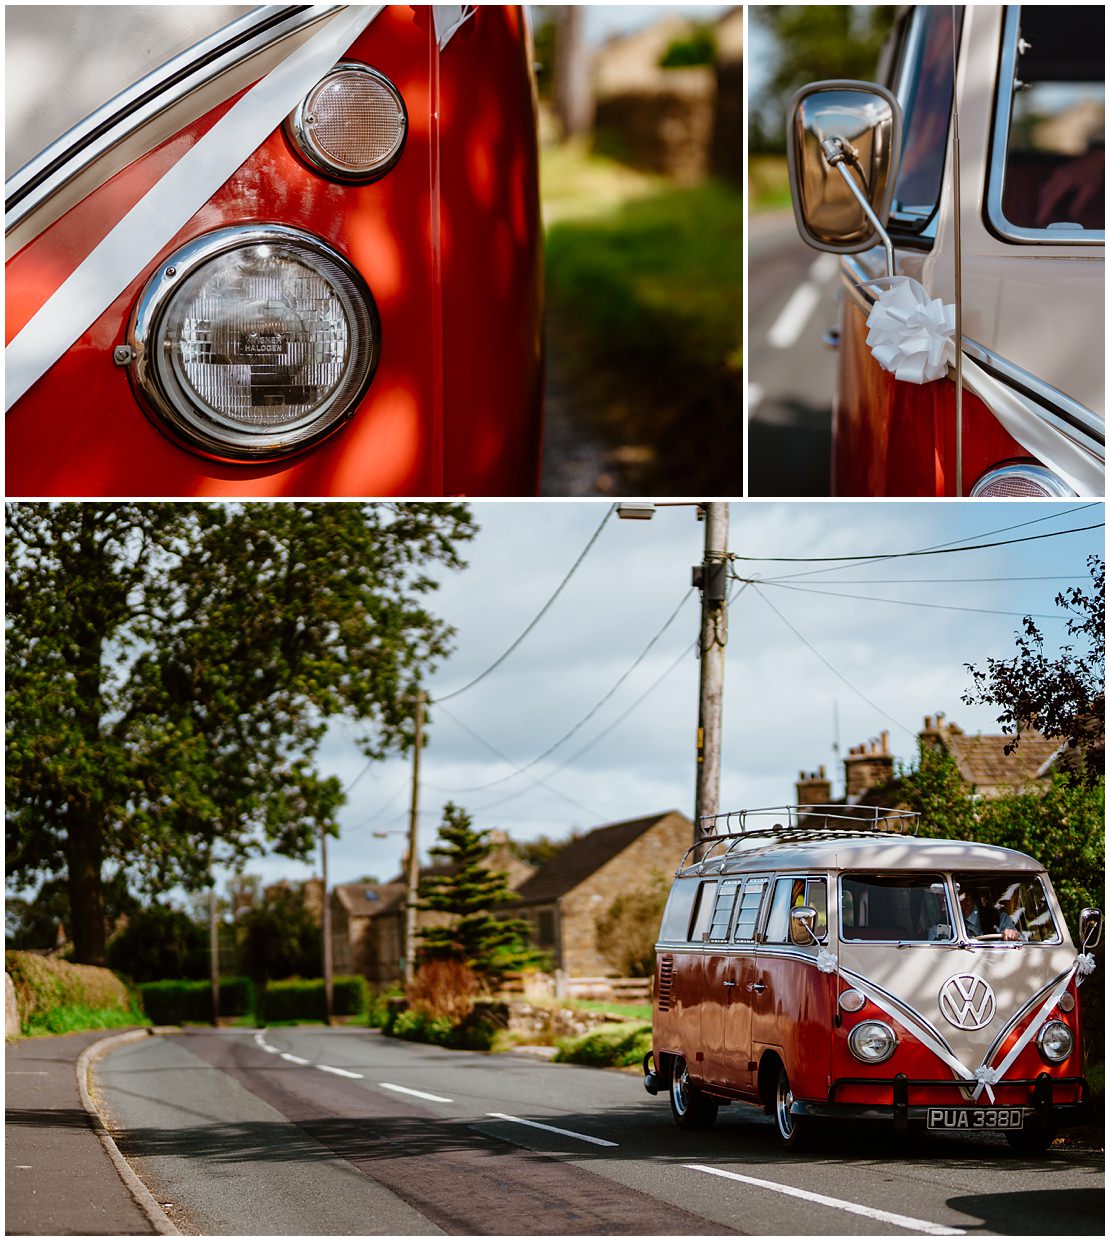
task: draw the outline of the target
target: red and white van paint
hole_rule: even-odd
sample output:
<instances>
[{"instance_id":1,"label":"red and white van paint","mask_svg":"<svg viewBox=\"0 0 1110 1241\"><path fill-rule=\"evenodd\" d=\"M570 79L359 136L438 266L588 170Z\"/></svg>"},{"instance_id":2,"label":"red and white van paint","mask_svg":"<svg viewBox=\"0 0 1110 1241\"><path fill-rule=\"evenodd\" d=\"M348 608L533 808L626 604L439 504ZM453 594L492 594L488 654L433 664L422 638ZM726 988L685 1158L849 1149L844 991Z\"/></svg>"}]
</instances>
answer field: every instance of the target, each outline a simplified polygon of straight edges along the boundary
<instances>
[{"instance_id":1,"label":"red and white van paint","mask_svg":"<svg viewBox=\"0 0 1110 1241\"><path fill-rule=\"evenodd\" d=\"M999 420L998 411L965 388L962 394L961 476L957 479L956 374L921 385L897 380L876 363L867 344L866 320L876 297L868 282L886 275L884 249L879 244L841 257L839 326L829 339L838 348L838 376L834 401L832 492L842 496L1102 496L1105 490L1104 219L1104 6L918 6L901 11L877 76L897 99L903 121L899 169L886 228L894 248L895 272L919 281L931 297L955 304L957 258L960 254L963 352L1003 386L1019 409L1019 438ZM954 186L953 115L958 108L959 206ZM1081 478L1064 477L1063 459L1084 460Z\"/></svg>"},{"instance_id":2,"label":"red and white van paint","mask_svg":"<svg viewBox=\"0 0 1110 1241\"><path fill-rule=\"evenodd\" d=\"M676 874L656 947L652 1052L645 1061L645 1086L652 1095L669 1090L674 1119L681 1129L712 1125L719 1107L737 1100L758 1105L774 1115L780 1141L789 1148L804 1141L818 1124L860 1120L913 1129L1003 1131L1020 1150L1039 1151L1063 1125L1078 1123L1087 1115L1088 1087L1083 1076L1079 984L1095 965L1088 951L1101 933L1100 911L1083 911L1084 948L1076 954L1044 867L1024 853L976 843L916 838L908 812L830 806L742 812L734 816L745 830L712 836L692 850Z\"/></svg>"},{"instance_id":3,"label":"red and white van paint","mask_svg":"<svg viewBox=\"0 0 1110 1241\"><path fill-rule=\"evenodd\" d=\"M8 67L35 64L22 89L28 104L9 113L9 147L33 155L7 182L7 495L27 496L529 495L537 491L542 404L542 268L532 47L524 6L153 6L70 9L35 6L8 19ZM341 257L372 297L380 326L380 349L372 377L334 430L299 451L240 461L184 442L141 401L129 359L129 326L143 292L181 249L218 231L273 226L289 229ZM385 76L403 100L408 125L400 158L377 178L361 184L331 177L300 156L281 119L300 100L289 97L240 159L234 147L250 129L218 125L224 116L264 116L253 103L278 83L298 55L317 57L315 78L296 87L299 97L323 74L319 66L352 61ZM158 230L180 205L167 190L176 167L199 151L220 180L179 224ZM84 121L50 107L69 75L86 108L100 91L98 105ZM12 126L33 128L36 118L71 129L12 142ZM162 57L141 65L141 52L153 45ZM84 69L97 66L92 96Z\"/></svg>"}]
</instances>

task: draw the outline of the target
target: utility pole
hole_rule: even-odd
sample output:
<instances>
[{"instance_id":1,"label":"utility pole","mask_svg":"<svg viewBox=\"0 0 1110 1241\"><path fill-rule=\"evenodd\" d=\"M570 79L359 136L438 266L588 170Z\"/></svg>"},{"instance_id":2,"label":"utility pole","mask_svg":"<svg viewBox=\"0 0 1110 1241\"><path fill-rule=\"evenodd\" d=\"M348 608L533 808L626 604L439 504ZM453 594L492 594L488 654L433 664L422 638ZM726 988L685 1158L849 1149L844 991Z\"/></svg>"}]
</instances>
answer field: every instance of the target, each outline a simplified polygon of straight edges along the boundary
<instances>
[{"instance_id":1,"label":"utility pole","mask_svg":"<svg viewBox=\"0 0 1110 1241\"><path fill-rule=\"evenodd\" d=\"M325 1003L325 1023L331 1026L333 1017L333 951L328 880L327 849L327 833L325 824L321 822L321 856L323 893L322 916L323 964Z\"/></svg>"},{"instance_id":2,"label":"utility pole","mask_svg":"<svg viewBox=\"0 0 1110 1241\"><path fill-rule=\"evenodd\" d=\"M214 880L209 899L210 962L211 996L211 1019L213 1027L218 1026L219 1008L219 950L217 904L217 897Z\"/></svg>"},{"instance_id":3,"label":"utility pole","mask_svg":"<svg viewBox=\"0 0 1110 1241\"><path fill-rule=\"evenodd\" d=\"M405 929L405 964L404 977L406 985L412 981L415 971L416 947L416 922L419 876L418 839L419 770L423 738L425 695L423 691L419 691L416 696L415 729L408 845L406 918Z\"/></svg>"},{"instance_id":4,"label":"utility pole","mask_svg":"<svg viewBox=\"0 0 1110 1241\"><path fill-rule=\"evenodd\" d=\"M706 502L702 507L705 523L704 557L702 564L693 569L693 583L700 588L702 605L699 648L700 668L695 815L695 844L711 833L713 826L702 821L718 814L721 758L721 728L727 631L728 559L728 504L724 502Z\"/></svg>"}]
</instances>

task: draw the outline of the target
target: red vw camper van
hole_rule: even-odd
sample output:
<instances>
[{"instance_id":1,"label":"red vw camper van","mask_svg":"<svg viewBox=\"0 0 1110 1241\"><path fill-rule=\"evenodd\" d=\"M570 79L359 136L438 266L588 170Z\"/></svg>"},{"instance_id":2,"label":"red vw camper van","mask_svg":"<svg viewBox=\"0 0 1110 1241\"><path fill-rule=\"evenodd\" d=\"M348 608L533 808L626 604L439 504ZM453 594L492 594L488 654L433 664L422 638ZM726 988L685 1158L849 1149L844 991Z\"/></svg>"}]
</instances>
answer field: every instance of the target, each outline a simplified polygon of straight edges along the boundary
<instances>
[{"instance_id":1,"label":"red vw camper van","mask_svg":"<svg viewBox=\"0 0 1110 1241\"><path fill-rule=\"evenodd\" d=\"M1089 1103L1081 1048L1079 983L1095 967L1090 952L1101 934L1101 912L1083 910L1077 955L1044 867L1026 854L972 842L916 838L910 812L872 808L801 806L720 815L719 833L691 849L675 876L657 944L653 1050L645 1060L645 1086L652 1095L668 1090L675 1124L684 1129L708 1128L721 1105L742 1100L772 1112L782 1144L796 1147L822 1122L871 1121L906 1130L1003 1132L1013 1146L1028 1153L1044 1149L1059 1128L1083 1120Z\"/></svg>"},{"instance_id":2,"label":"red vw camper van","mask_svg":"<svg viewBox=\"0 0 1110 1241\"><path fill-rule=\"evenodd\" d=\"M26 5L7 11L8 157L16 167L7 180L6 494L24 496L529 495L538 487L542 376L542 276L533 55L524 5L68 6Z\"/></svg>"}]
</instances>

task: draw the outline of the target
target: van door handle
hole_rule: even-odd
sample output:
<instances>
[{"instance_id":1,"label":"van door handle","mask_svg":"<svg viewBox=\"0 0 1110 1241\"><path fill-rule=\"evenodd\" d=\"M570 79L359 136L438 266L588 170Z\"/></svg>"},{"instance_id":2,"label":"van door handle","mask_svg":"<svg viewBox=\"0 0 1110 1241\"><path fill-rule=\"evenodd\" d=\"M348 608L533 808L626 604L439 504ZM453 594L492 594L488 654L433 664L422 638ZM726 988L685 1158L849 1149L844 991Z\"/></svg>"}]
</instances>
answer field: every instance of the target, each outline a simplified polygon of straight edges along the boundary
<instances>
[{"instance_id":1,"label":"van door handle","mask_svg":"<svg viewBox=\"0 0 1110 1241\"><path fill-rule=\"evenodd\" d=\"M766 984L762 982L747 983L747 989L754 992L761 993L766 989Z\"/></svg>"},{"instance_id":2,"label":"van door handle","mask_svg":"<svg viewBox=\"0 0 1110 1241\"><path fill-rule=\"evenodd\" d=\"M724 987L731 988L735 987L737 984L733 981L725 981L723 984Z\"/></svg>"}]
</instances>

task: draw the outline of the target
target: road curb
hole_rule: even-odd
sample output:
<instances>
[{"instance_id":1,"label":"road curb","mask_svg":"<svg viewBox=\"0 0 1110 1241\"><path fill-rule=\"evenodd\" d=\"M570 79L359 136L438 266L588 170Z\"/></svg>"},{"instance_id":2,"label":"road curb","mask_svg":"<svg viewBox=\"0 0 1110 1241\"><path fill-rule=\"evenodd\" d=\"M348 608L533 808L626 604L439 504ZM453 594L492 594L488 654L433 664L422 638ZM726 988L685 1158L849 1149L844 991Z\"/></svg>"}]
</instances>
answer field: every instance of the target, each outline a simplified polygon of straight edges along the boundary
<instances>
[{"instance_id":1,"label":"road curb","mask_svg":"<svg viewBox=\"0 0 1110 1241\"><path fill-rule=\"evenodd\" d=\"M97 1109L88 1085L89 1073L93 1064L111 1050L165 1031L146 1028L104 1038L92 1044L83 1051L76 1063L77 1087L82 1104L92 1120L94 1129L117 1172L139 1207L147 1217L158 1235L182 1235L166 1214L160 1205L130 1167L113 1139Z\"/></svg>"}]
</instances>

